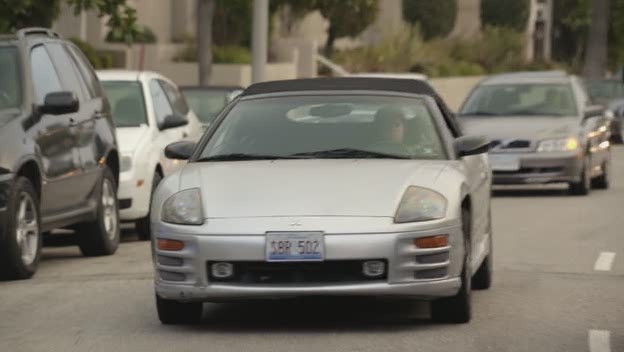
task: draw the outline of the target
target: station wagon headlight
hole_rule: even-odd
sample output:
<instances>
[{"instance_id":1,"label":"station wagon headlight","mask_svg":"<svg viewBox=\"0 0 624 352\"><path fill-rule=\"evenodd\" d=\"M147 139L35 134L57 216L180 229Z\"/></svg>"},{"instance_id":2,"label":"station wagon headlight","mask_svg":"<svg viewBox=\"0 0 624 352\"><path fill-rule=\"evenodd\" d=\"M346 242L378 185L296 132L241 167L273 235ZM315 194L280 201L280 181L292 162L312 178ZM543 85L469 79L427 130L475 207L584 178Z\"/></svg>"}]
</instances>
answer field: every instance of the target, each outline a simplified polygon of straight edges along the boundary
<instances>
[{"instance_id":1,"label":"station wagon headlight","mask_svg":"<svg viewBox=\"0 0 624 352\"><path fill-rule=\"evenodd\" d=\"M540 142L537 150L539 152L551 152L574 151L579 148L579 142L577 138L573 137L568 137L570 138L552 139L548 140L544 140Z\"/></svg>"},{"instance_id":2,"label":"station wagon headlight","mask_svg":"<svg viewBox=\"0 0 624 352\"><path fill-rule=\"evenodd\" d=\"M405 223L440 219L446 217L447 200L443 195L431 190L415 186L411 186L405 192L395 216L395 223Z\"/></svg>"},{"instance_id":3,"label":"station wagon headlight","mask_svg":"<svg viewBox=\"0 0 624 352\"><path fill-rule=\"evenodd\" d=\"M168 223L188 225L199 225L203 224L203 219L200 190L197 187L179 192L170 197L164 202L161 215L161 220Z\"/></svg>"}]
</instances>

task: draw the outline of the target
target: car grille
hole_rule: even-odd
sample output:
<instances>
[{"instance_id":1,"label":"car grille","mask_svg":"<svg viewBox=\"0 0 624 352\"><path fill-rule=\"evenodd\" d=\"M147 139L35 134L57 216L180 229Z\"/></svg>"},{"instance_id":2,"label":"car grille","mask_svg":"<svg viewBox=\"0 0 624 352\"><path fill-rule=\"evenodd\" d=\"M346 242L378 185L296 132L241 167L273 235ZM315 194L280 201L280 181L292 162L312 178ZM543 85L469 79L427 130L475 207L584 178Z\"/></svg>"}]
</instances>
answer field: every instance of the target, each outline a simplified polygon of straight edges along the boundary
<instances>
[{"instance_id":1,"label":"car grille","mask_svg":"<svg viewBox=\"0 0 624 352\"><path fill-rule=\"evenodd\" d=\"M492 172L495 175L507 175L530 174L542 174L559 173L563 171L563 168L559 167L546 167L544 168L522 168L518 170L514 171L500 171L496 170Z\"/></svg>"},{"instance_id":2,"label":"car grille","mask_svg":"<svg viewBox=\"0 0 624 352\"><path fill-rule=\"evenodd\" d=\"M220 279L209 277L209 281L213 281L242 284L315 284L338 283L364 283L386 281L388 265L386 259L368 259L383 261L386 265L386 272L383 276L374 278L368 278L363 275L362 271L362 267L365 260L350 260L315 262L283 262L279 263L269 262L231 262L234 266L234 277L226 279ZM207 262L208 275L210 275L210 267L213 262Z\"/></svg>"},{"instance_id":3,"label":"car grille","mask_svg":"<svg viewBox=\"0 0 624 352\"><path fill-rule=\"evenodd\" d=\"M490 142L490 148L493 149L495 148L500 149L526 149L531 147L531 141L527 140L519 140L505 141L503 144L503 141L499 140L494 140Z\"/></svg>"}]
</instances>

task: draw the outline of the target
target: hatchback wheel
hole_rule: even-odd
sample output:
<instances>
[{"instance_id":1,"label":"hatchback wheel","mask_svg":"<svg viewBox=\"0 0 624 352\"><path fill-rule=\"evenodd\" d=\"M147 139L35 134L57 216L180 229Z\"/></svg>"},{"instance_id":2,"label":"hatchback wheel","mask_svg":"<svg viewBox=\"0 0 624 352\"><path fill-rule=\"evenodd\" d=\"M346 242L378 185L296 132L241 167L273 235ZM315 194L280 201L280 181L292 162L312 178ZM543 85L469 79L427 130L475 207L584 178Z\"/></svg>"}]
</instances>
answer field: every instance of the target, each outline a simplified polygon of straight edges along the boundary
<instances>
[{"instance_id":1,"label":"hatchback wheel","mask_svg":"<svg viewBox=\"0 0 624 352\"><path fill-rule=\"evenodd\" d=\"M114 254L119 245L120 233L119 215L116 184L111 170L106 166L101 182L97 210L97 218L94 222L80 224L76 226L76 230L78 238L78 243L82 253L86 256L92 256L109 255Z\"/></svg>"},{"instance_id":2,"label":"hatchback wheel","mask_svg":"<svg viewBox=\"0 0 624 352\"><path fill-rule=\"evenodd\" d=\"M8 200L8 213L5 241L0 244L0 278L7 279L27 279L33 276L37 269L41 257L42 239L40 228L40 218L38 197L33 185L27 178L19 177L16 180Z\"/></svg>"},{"instance_id":3,"label":"hatchback wheel","mask_svg":"<svg viewBox=\"0 0 624 352\"><path fill-rule=\"evenodd\" d=\"M150 220L150 212L147 216L136 221L135 226L137 233L139 239L143 241L149 241L151 237ZM151 208L151 200L156 189L159 183L161 182L162 178L161 174L159 172L155 172L153 179L151 192L150 199L150 210Z\"/></svg>"},{"instance_id":4,"label":"hatchback wheel","mask_svg":"<svg viewBox=\"0 0 624 352\"><path fill-rule=\"evenodd\" d=\"M182 324L196 324L201 321L203 306L202 302L180 302L162 298L156 295L156 303L158 315L160 322L167 325Z\"/></svg>"}]
</instances>

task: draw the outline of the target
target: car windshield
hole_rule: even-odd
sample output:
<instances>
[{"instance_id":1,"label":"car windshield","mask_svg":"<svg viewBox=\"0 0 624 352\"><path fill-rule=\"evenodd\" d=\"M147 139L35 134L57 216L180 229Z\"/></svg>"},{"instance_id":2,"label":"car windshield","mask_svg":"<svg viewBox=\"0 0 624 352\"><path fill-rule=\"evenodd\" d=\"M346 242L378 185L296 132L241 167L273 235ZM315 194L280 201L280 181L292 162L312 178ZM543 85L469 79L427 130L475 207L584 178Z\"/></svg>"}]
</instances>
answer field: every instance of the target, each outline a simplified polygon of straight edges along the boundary
<instances>
[{"instance_id":1,"label":"car windshield","mask_svg":"<svg viewBox=\"0 0 624 352\"><path fill-rule=\"evenodd\" d=\"M225 117L203 149L199 160L234 160L300 158L385 158L408 159L444 159L446 155L434 120L424 101L417 98L412 98L363 95L291 96L248 100L239 102Z\"/></svg>"},{"instance_id":2,"label":"car windshield","mask_svg":"<svg viewBox=\"0 0 624 352\"><path fill-rule=\"evenodd\" d=\"M117 127L137 127L143 124L147 124L147 118L144 97L140 82L132 81L103 81L102 85L111 105L114 119Z\"/></svg>"},{"instance_id":3,"label":"car windshield","mask_svg":"<svg viewBox=\"0 0 624 352\"><path fill-rule=\"evenodd\" d=\"M13 46L0 46L0 110L17 108L21 106L22 96L20 73L18 54L17 48Z\"/></svg>"},{"instance_id":4,"label":"car windshield","mask_svg":"<svg viewBox=\"0 0 624 352\"><path fill-rule=\"evenodd\" d=\"M182 92L191 108L202 122L205 124L209 124L213 122L216 117L230 101L230 90L222 89L224 90L210 89L183 89Z\"/></svg>"},{"instance_id":5,"label":"car windshield","mask_svg":"<svg viewBox=\"0 0 624 352\"><path fill-rule=\"evenodd\" d=\"M592 100L598 102L607 102L614 99L620 99L624 98L624 84L617 80L599 80L595 81L586 81L585 84L588 92Z\"/></svg>"},{"instance_id":6,"label":"car windshield","mask_svg":"<svg viewBox=\"0 0 624 352\"><path fill-rule=\"evenodd\" d=\"M577 114L577 110L571 84L490 84L478 87L471 95L461 110L461 115L488 116L573 116Z\"/></svg>"}]
</instances>

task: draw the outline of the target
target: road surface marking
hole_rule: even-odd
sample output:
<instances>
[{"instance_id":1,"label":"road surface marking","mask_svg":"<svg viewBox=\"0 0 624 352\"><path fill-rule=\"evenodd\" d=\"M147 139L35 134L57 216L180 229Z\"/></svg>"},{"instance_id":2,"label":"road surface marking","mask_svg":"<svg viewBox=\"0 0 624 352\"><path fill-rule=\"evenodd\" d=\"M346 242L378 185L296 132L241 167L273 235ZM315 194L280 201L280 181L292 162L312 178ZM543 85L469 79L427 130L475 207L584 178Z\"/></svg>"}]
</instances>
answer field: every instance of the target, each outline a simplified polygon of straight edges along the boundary
<instances>
[{"instance_id":1,"label":"road surface marking","mask_svg":"<svg viewBox=\"0 0 624 352\"><path fill-rule=\"evenodd\" d=\"M597 271L610 271L616 254L613 252L601 252L596 261L594 266L594 270Z\"/></svg>"},{"instance_id":2,"label":"road surface marking","mask_svg":"<svg viewBox=\"0 0 624 352\"><path fill-rule=\"evenodd\" d=\"M589 330L589 352L611 352L610 343L610 332L603 330Z\"/></svg>"}]
</instances>

